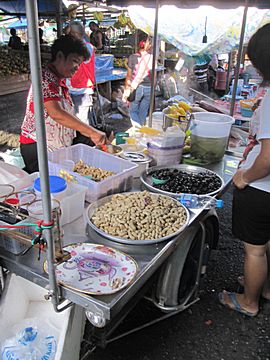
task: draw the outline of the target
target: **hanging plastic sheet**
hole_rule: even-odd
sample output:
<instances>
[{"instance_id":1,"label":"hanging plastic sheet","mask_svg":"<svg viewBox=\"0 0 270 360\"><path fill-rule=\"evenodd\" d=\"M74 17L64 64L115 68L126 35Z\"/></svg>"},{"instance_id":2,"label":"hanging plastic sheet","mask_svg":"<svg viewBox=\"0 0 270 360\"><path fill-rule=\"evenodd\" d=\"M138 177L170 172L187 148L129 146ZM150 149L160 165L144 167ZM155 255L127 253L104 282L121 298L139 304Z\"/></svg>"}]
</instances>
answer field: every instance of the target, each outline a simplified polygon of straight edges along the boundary
<instances>
[{"instance_id":1,"label":"hanging plastic sheet","mask_svg":"<svg viewBox=\"0 0 270 360\"><path fill-rule=\"evenodd\" d=\"M227 53L237 46L239 42L243 12L243 7L227 10L222 10L209 6L202 6L196 9L181 9L170 5L161 7L159 13L159 23L158 32L162 39L173 45L183 53L190 56L193 56L204 53L216 54ZM142 6L128 6L129 14L135 26L143 30L149 34L153 34L154 28L155 9L151 8L145 8ZM257 29L270 20L270 10L259 10L256 8L249 8L248 13L247 24L245 36L245 42L247 42L251 36ZM207 25L206 29L207 39L207 43L202 43L203 36L205 35L205 23L207 15Z\"/></svg>"}]
</instances>

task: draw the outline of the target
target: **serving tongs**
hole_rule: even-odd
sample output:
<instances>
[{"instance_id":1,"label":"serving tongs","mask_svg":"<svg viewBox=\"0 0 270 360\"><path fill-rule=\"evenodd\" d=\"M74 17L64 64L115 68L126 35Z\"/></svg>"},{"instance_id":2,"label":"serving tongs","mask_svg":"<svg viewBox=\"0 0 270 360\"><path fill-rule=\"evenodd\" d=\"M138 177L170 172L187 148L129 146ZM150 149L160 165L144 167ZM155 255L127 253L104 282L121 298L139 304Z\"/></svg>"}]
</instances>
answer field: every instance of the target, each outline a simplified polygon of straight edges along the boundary
<instances>
[{"instance_id":1,"label":"serving tongs","mask_svg":"<svg viewBox=\"0 0 270 360\"><path fill-rule=\"evenodd\" d=\"M20 206L16 206L8 204L5 202L0 202L0 221L3 221L9 224L13 225L28 218L28 211Z\"/></svg>"}]
</instances>

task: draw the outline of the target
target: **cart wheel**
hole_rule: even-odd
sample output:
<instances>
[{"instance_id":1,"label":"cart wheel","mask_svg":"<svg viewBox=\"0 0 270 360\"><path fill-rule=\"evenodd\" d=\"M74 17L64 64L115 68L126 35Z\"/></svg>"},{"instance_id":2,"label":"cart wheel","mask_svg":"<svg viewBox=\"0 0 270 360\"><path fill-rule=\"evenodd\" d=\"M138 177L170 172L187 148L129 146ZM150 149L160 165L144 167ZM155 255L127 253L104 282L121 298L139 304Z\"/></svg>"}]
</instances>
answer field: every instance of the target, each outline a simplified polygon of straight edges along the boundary
<instances>
[{"instance_id":1,"label":"cart wheel","mask_svg":"<svg viewBox=\"0 0 270 360\"><path fill-rule=\"evenodd\" d=\"M192 244L190 248L183 268L181 277L178 290L178 303L180 304L184 302L190 293L190 291L195 285L198 271L200 254L201 244L202 238L201 229L196 234L193 240Z\"/></svg>"},{"instance_id":2,"label":"cart wheel","mask_svg":"<svg viewBox=\"0 0 270 360\"><path fill-rule=\"evenodd\" d=\"M197 276L199 269L199 263L201 247L202 236L202 232L200 228L196 234L194 238L186 259L183 269L180 281L178 295L178 299L179 303L186 299L191 290L195 285ZM217 217L212 215L208 217L203 221L205 228L205 241L203 253L203 258L201 271L201 275L204 275L206 273L206 269L211 253L212 249L216 248L218 242L219 230L219 225Z\"/></svg>"}]
</instances>

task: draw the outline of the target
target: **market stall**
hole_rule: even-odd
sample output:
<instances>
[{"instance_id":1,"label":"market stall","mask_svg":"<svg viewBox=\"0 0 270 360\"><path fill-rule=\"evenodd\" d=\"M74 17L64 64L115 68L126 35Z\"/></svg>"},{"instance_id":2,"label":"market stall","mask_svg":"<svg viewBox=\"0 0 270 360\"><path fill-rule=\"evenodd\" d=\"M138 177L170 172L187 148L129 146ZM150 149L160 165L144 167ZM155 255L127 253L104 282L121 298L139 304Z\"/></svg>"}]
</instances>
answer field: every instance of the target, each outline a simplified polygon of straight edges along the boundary
<instances>
[{"instance_id":1,"label":"market stall","mask_svg":"<svg viewBox=\"0 0 270 360\"><path fill-rule=\"evenodd\" d=\"M46 298L52 302L55 312L59 313L74 305L78 305L82 309L93 326L93 333L104 346L115 328L145 294L148 289L152 290L150 299L156 306L169 315L161 315L160 320L185 309L198 300L198 288L201 276L207 263L208 252L218 244L218 218L210 203L225 192L237 168L239 159L222 153L215 163L200 167L177 164L177 160L170 166L167 160L162 166L140 172L141 180L133 178L138 167L133 163L98 150L79 147L63 148L47 155L40 72L41 66L37 28L37 2L26 0L26 6L28 22L31 75L34 92L35 114L37 127L39 170L40 181L35 193L41 192L42 206L40 218L44 223L39 224L39 235L44 235L46 246L45 252L43 237L39 236L31 244L31 238L20 235L24 239L22 253L16 248L17 255L8 250L6 244L15 244L12 236L1 245L0 266L46 289ZM109 205L112 212L111 217L125 200L122 196L127 197L126 203L133 205L140 202L137 212L144 211L144 206L149 206L148 213L155 212L151 205L157 201L165 201L165 207L177 208L171 212L167 223L163 215L160 226L157 220L151 233L133 235L134 227L132 210L128 205L125 212L131 216L125 223L131 228L126 228L119 218L120 225L118 230L109 230L102 222L104 211L98 219L97 212L115 198L118 206ZM75 206L84 205L83 201L79 202L76 196L69 199L69 203L64 206L62 217L69 206L70 214L63 226L64 236L62 238L60 222L53 223L53 210L49 180L49 174L59 175L61 171L64 178L88 185L86 192L87 198L91 203L85 212L85 217L79 216L79 210L75 211ZM184 200L189 210L176 200L184 191L180 179L184 175L188 183L195 179L194 187L189 192L195 196ZM93 181L93 173L79 173L78 169L82 164L88 172L90 166L99 167L106 172L106 178L99 182ZM174 211L184 220L171 230ZM207 201L203 204L191 204L187 201L198 200L197 195L205 195ZM145 214L141 223L142 227L152 227L150 216ZM181 138L169 133L160 139L167 142ZM185 271L190 271L191 281L183 284L182 279ZM194 266L191 270L186 264L190 256L194 261ZM226 127L230 130L232 119L224 119ZM166 117L170 120L176 107L172 107ZM6 200L14 195L14 190L10 193L2 195ZM211 179L202 188L202 177ZM185 111L185 120L189 125L191 120ZM112 193L126 192L113 198ZM151 190L146 194L141 192L141 188ZM182 103L181 115L187 105ZM169 179L173 184L177 183L177 188L172 188ZM75 244L63 250L63 245ZM69 271L76 269L71 275L68 283ZM193 121L204 122L199 117ZM156 35L158 24L156 20L155 27ZM81 251L82 257L75 257ZM108 276L106 283L102 276ZM181 286L187 290L181 293ZM78 282L72 282L75 276ZM176 159L180 160L179 152ZM210 200L206 195L213 196ZM178 147L184 147L182 142ZM88 256L94 252L94 257ZM118 233L119 229L125 233ZM134 195L135 199L128 198ZM166 209L160 208L165 213Z\"/></svg>"}]
</instances>

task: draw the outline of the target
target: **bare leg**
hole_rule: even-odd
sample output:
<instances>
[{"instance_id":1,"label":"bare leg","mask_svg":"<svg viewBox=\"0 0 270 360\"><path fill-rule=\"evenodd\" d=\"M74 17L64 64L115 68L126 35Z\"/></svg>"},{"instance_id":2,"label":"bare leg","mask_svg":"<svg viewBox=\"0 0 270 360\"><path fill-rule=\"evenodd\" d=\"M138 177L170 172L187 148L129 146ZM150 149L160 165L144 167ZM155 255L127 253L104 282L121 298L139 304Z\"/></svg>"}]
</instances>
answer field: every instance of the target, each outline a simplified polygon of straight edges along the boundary
<instances>
[{"instance_id":1,"label":"bare leg","mask_svg":"<svg viewBox=\"0 0 270 360\"><path fill-rule=\"evenodd\" d=\"M243 309L253 313L257 312L259 307L259 300L261 292L267 277L267 272L268 268L266 250L267 252L267 244L262 246L248 244L244 242L245 252L244 269L245 285L244 290L244 294L237 294L237 300ZM225 291L224 298L227 304L234 306Z\"/></svg>"},{"instance_id":2,"label":"bare leg","mask_svg":"<svg viewBox=\"0 0 270 360\"><path fill-rule=\"evenodd\" d=\"M270 300L270 241L268 241L267 245L266 256L267 254L268 270L268 274L265 282L263 287L262 294L263 297Z\"/></svg>"},{"instance_id":3,"label":"bare leg","mask_svg":"<svg viewBox=\"0 0 270 360\"><path fill-rule=\"evenodd\" d=\"M261 246L244 243L245 251L244 272L245 280L244 293L242 298L243 304L251 308L258 310L258 305L260 296L262 289L267 277L267 272L268 268L267 259L266 253L267 245Z\"/></svg>"}]
</instances>

